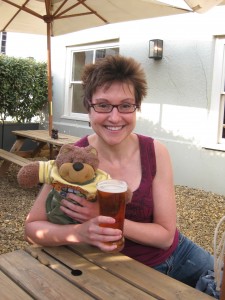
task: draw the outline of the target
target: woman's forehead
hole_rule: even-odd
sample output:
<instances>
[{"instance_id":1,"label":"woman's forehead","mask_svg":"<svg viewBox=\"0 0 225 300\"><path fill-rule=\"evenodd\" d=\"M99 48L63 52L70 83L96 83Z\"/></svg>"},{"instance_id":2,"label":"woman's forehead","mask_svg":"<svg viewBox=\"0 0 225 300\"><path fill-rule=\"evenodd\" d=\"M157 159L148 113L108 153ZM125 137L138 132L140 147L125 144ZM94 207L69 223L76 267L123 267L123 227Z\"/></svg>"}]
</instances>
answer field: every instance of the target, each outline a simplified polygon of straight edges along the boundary
<instances>
[{"instance_id":1,"label":"woman's forehead","mask_svg":"<svg viewBox=\"0 0 225 300\"><path fill-rule=\"evenodd\" d=\"M99 93L110 93L114 91L118 91L117 92L121 91L125 93L126 94L134 95L134 87L131 83L125 82L109 82L111 83L106 83L103 85L99 87L97 87L96 92L95 90L94 94Z\"/></svg>"}]
</instances>

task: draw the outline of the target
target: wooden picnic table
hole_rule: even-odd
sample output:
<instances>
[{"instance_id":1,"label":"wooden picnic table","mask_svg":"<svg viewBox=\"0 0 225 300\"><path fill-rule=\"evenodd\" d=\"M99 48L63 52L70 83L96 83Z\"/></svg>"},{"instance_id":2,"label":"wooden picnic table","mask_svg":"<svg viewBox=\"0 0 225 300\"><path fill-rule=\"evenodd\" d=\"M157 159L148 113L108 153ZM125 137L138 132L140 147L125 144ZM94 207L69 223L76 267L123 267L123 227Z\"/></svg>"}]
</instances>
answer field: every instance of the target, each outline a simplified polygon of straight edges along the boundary
<instances>
[{"instance_id":1,"label":"wooden picnic table","mask_svg":"<svg viewBox=\"0 0 225 300\"><path fill-rule=\"evenodd\" d=\"M48 130L16 130L11 132L16 136L16 140L12 147L11 147L10 151L6 151L0 148L0 156L4 161L0 168L0 176L2 176L8 169L11 163L15 163L21 166L29 162L26 158L21 158L20 150L24 144L26 139L30 139L36 143L35 149L31 152L23 153L28 157L34 157L38 155L43 148L48 144L50 152L49 157L50 159L54 159L53 147L55 147L57 152L62 145L69 143L73 144L81 138L74 136L61 133L58 133L58 139L55 139L50 136Z\"/></svg>"},{"instance_id":2,"label":"wooden picnic table","mask_svg":"<svg viewBox=\"0 0 225 300\"><path fill-rule=\"evenodd\" d=\"M110 299L122 300L133 299L139 299L143 300L158 299L173 300L177 299L188 300L192 299L203 300L209 300L213 298L199 291L173 279L120 253L114 254L103 253L98 249L88 245L81 244L74 246L66 247L62 246L58 247L30 247L25 250L20 250L0 255L0 287L2 299L25 299L39 299L43 300L60 299L101 299L105 300Z\"/></svg>"},{"instance_id":3,"label":"wooden picnic table","mask_svg":"<svg viewBox=\"0 0 225 300\"><path fill-rule=\"evenodd\" d=\"M10 151L11 152L15 152L20 150L24 143L26 139L29 139L37 143L37 146L34 151L32 155L35 156L44 146L48 144L51 148L52 147L54 146L59 148L63 145L69 143L74 144L78 139L79 141L79 137L74 136L65 134L63 133L58 133L58 139L55 139L50 136L48 130L19 130L17 131L12 131L12 135L13 133L16 137L16 140Z\"/></svg>"}]
</instances>

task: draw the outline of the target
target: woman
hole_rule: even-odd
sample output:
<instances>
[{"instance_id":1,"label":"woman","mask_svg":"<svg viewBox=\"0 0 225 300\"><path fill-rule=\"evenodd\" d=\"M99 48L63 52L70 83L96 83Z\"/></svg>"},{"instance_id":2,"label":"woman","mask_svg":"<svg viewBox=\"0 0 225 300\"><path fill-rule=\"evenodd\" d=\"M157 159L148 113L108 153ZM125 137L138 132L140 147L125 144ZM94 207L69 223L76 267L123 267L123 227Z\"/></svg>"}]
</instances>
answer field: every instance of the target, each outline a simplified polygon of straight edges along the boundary
<instances>
[{"instance_id":1,"label":"woman","mask_svg":"<svg viewBox=\"0 0 225 300\"><path fill-rule=\"evenodd\" d=\"M126 209L126 217L124 226L125 246L122 252L127 255L170 276L188 284L194 286L201 275L209 269L213 269L213 259L211 255L178 232L176 225L176 208L172 169L168 152L162 144L151 138L133 133L136 123L136 110L140 108L141 103L147 92L147 84L143 70L135 60L119 56L109 56L91 65L86 66L83 73L84 105L88 110L90 122L95 134L84 137L75 144L81 146L91 145L97 149L100 162L99 168L110 174L112 178L125 180L133 194L132 198ZM98 223L114 223L114 218L99 216L98 203L90 203L84 199L71 194L66 196L75 200L82 206L77 206L64 199L61 211L81 222L77 225L62 225L52 224L47 221L45 211L45 198L52 187L45 185L39 195L26 220L25 231L26 237L29 242L41 245L56 245L73 244L83 242L99 247L102 251L112 251L117 246L104 244L108 241L115 241L121 238L121 230L100 227Z\"/></svg>"}]
</instances>

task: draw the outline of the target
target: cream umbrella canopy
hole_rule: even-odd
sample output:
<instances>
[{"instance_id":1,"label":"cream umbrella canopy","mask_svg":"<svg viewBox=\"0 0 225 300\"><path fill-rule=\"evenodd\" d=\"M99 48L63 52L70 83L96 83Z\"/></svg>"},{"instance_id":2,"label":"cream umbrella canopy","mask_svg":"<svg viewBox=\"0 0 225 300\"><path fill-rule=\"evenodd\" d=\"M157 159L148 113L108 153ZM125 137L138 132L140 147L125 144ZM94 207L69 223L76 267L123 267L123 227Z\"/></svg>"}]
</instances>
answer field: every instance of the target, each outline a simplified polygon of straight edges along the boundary
<instances>
[{"instance_id":1,"label":"cream umbrella canopy","mask_svg":"<svg viewBox=\"0 0 225 300\"><path fill-rule=\"evenodd\" d=\"M185 1L190 8L195 12L199 13L203 13L214 7L218 5L225 5L225 1L223 0L185 0Z\"/></svg>"},{"instance_id":2,"label":"cream umbrella canopy","mask_svg":"<svg viewBox=\"0 0 225 300\"><path fill-rule=\"evenodd\" d=\"M49 132L51 135L52 125L52 89L51 66L51 36L55 36L64 34L102 25L119 22L171 15L190 11L187 9L179 8L164 3L168 1L144 0L16 0L12 1L8 0L0 0L0 31L4 32L16 32L38 34L43 34L47 35L47 57L48 79L49 124Z\"/></svg>"}]
</instances>

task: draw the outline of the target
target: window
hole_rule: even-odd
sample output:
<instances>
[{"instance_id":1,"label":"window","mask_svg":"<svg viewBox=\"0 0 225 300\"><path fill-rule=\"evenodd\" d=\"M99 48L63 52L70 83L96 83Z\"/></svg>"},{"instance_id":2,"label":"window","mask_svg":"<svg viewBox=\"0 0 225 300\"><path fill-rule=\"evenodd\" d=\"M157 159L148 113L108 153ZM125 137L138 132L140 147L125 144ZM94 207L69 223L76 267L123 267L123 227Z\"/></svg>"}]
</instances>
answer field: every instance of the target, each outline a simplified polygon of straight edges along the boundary
<instances>
[{"instance_id":1,"label":"window","mask_svg":"<svg viewBox=\"0 0 225 300\"><path fill-rule=\"evenodd\" d=\"M90 45L86 45L72 48L68 48L67 55L67 68L66 93L65 102L64 117L80 120L88 120L87 112L83 106L82 97L82 85L81 76L84 65L88 64L93 63L99 59L104 57L108 55L115 55L119 54L118 40L112 42L102 44Z\"/></svg>"},{"instance_id":2,"label":"window","mask_svg":"<svg viewBox=\"0 0 225 300\"><path fill-rule=\"evenodd\" d=\"M220 128L219 133L219 142L225 144L225 45L224 43L223 52L223 71L222 82L222 86L220 98L220 113L219 126ZM225 44L225 41L224 42Z\"/></svg>"},{"instance_id":3,"label":"window","mask_svg":"<svg viewBox=\"0 0 225 300\"><path fill-rule=\"evenodd\" d=\"M205 148L216 149L225 151L225 36L222 37L217 37L215 42L214 65L212 87L211 101L210 108L208 118L208 125L206 135L206 145L204 145Z\"/></svg>"},{"instance_id":4,"label":"window","mask_svg":"<svg viewBox=\"0 0 225 300\"><path fill-rule=\"evenodd\" d=\"M1 49L0 50L2 51L0 51L2 54L6 54L6 47L7 33L6 32L2 32L1 35Z\"/></svg>"}]
</instances>

